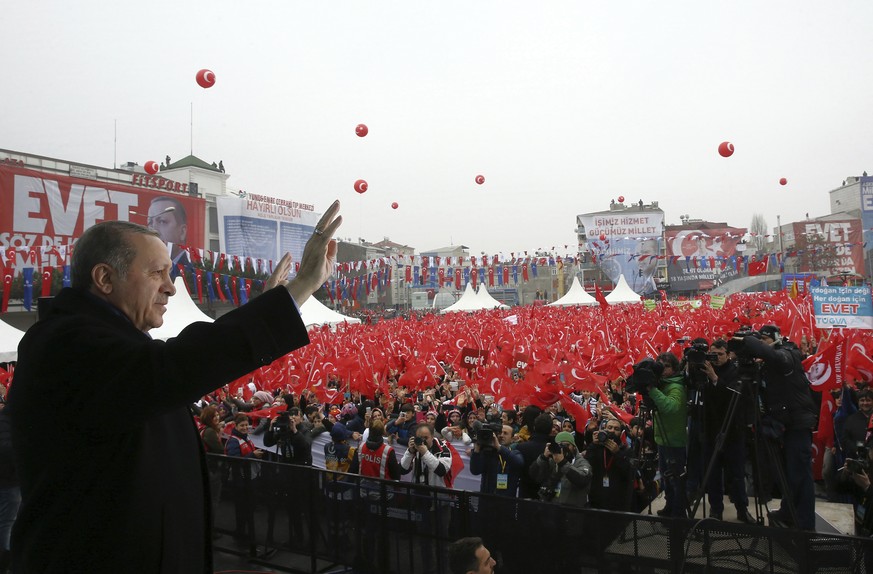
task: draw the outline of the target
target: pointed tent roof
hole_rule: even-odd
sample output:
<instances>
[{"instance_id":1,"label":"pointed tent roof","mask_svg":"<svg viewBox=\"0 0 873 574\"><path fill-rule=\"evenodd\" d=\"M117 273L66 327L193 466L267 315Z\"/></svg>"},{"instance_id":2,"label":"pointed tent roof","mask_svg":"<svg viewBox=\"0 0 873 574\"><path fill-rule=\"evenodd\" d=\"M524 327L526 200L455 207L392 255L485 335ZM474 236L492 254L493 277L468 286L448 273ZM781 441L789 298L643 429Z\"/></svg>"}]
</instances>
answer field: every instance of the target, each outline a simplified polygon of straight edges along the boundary
<instances>
[{"instance_id":1,"label":"pointed tent roof","mask_svg":"<svg viewBox=\"0 0 873 574\"><path fill-rule=\"evenodd\" d=\"M170 164L166 169L173 169L189 167L195 167L212 171L219 172L219 170L203 160L193 155L190 155Z\"/></svg>"},{"instance_id":2,"label":"pointed tent roof","mask_svg":"<svg viewBox=\"0 0 873 574\"><path fill-rule=\"evenodd\" d=\"M618 283L614 290L610 294L605 297L606 301L610 304L627 303L639 303L641 300L641 296L632 290L625 279L624 275L621 275Z\"/></svg>"},{"instance_id":3,"label":"pointed tent roof","mask_svg":"<svg viewBox=\"0 0 873 574\"><path fill-rule=\"evenodd\" d=\"M548 306L563 306L586 305L593 305L597 304L596 299L584 290L577 277L574 276L572 285L565 295L559 299L553 302L548 304Z\"/></svg>"},{"instance_id":4,"label":"pointed tent roof","mask_svg":"<svg viewBox=\"0 0 873 574\"><path fill-rule=\"evenodd\" d=\"M341 314L327 307L314 297L310 296L300 307L301 317L306 327L317 327L323 325L334 325L340 323L356 324L361 323L360 319L349 317Z\"/></svg>"},{"instance_id":5,"label":"pointed tent roof","mask_svg":"<svg viewBox=\"0 0 873 574\"><path fill-rule=\"evenodd\" d=\"M21 339L24 335L24 332L10 325L4 321L0 320L0 362L8 362L17 360L17 350Z\"/></svg>"},{"instance_id":6,"label":"pointed tent roof","mask_svg":"<svg viewBox=\"0 0 873 574\"><path fill-rule=\"evenodd\" d=\"M153 329L149 332L153 339L166 340L176 336L187 326L195 322L215 322L212 318L205 314L198 308L189 295L183 279L180 275L174 282L176 294L169 298L166 311L163 317L163 323L161 327Z\"/></svg>"},{"instance_id":7,"label":"pointed tent roof","mask_svg":"<svg viewBox=\"0 0 873 574\"><path fill-rule=\"evenodd\" d=\"M476 299L479 304L481 309L504 308L509 308L491 296L484 283L481 283L477 294Z\"/></svg>"},{"instance_id":8,"label":"pointed tent roof","mask_svg":"<svg viewBox=\"0 0 873 574\"><path fill-rule=\"evenodd\" d=\"M449 312L464 311L472 311L480 309L476 304L476 293L472 286L472 283L467 283L466 288L461 298L452 305L439 312L443 314Z\"/></svg>"}]
</instances>

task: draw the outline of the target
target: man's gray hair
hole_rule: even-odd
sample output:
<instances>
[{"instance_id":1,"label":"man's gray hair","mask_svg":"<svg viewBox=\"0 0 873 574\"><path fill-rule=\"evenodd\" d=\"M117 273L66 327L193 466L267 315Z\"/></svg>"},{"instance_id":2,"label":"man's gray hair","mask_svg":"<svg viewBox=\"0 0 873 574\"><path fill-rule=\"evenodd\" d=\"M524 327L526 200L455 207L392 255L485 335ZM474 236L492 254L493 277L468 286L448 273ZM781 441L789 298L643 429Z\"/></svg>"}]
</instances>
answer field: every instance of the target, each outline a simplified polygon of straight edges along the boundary
<instances>
[{"instance_id":1,"label":"man's gray hair","mask_svg":"<svg viewBox=\"0 0 873 574\"><path fill-rule=\"evenodd\" d=\"M129 268L136 256L136 251L128 239L131 234L142 234L160 237L157 232L147 227L126 221L105 221L91 227L75 242L71 262L71 284L73 288L89 289L93 282L91 272L95 266L102 263L106 264L116 270L122 278L126 277Z\"/></svg>"}]
</instances>

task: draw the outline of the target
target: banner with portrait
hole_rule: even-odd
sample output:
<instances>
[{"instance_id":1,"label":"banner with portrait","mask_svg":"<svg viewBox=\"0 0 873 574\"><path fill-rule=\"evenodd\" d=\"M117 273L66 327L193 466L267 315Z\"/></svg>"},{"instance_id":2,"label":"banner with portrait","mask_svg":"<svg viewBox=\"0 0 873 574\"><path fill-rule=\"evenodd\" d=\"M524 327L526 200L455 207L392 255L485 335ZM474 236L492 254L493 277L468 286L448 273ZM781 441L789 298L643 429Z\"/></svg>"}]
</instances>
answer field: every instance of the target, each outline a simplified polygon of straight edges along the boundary
<instances>
[{"instance_id":1,"label":"banner with portrait","mask_svg":"<svg viewBox=\"0 0 873 574\"><path fill-rule=\"evenodd\" d=\"M635 211L628 211L577 216L577 224L584 229L587 248L598 262L601 270L615 284L622 275L632 290L641 295L653 294L656 290L654 277L658 262L663 221L663 212Z\"/></svg>"},{"instance_id":2,"label":"banner with portrait","mask_svg":"<svg viewBox=\"0 0 873 574\"><path fill-rule=\"evenodd\" d=\"M666 232L666 252L668 259L667 271L672 291L699 291L711 289L739 275L734 265L729 262L729 258L738 254L737 247L746 233L746 228L719 227L671 229Z\"/></svg>"},{"instance_id":3,"label":"banner with portrait","mask_svg":"<svg viewBox=\"0 0 873 574\"><path fill-rule=\"evenodd\" d=\"M130 184L43 172L0 162L0 204L4 205L0 213L0 245L5 250L12 248L18 253L18 261L9 263L17 267L24 265L22 259L33 249L43 260L35 262L37 266L59 266L64 264L57 256L77 240L85 230L97 223L112 220L127 221L147 225L160 218L166 224L160 229L152 225L161 235L165 243L180 244L203 249L204 239L205 199L180 192L170 192L181 184L162 177L131 174L131 180L141 181L142 188Z\"/></svg>"}]
</instances>

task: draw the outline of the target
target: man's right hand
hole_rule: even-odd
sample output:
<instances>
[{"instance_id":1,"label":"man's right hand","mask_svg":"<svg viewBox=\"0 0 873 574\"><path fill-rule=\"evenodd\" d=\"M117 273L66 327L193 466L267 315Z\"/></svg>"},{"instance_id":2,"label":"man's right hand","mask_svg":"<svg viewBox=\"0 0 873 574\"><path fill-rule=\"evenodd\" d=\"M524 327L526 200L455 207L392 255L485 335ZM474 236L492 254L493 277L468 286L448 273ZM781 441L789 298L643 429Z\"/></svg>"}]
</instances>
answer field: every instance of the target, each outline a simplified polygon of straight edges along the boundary
<instances>
[{"instance_id":1,"label":"man's right hand","mask_svg":"<svg viewBox=\"0 0 873 574\"><path fill-rule=\"evenodd\" d=\"M315 227L316 232L312 235L305 245L298 273L286 286L298 306L302 305L311 295L321 287L330 276L335 265L337 250L337 244L333 237L337 229L342 223L342 216L338 215L341 206L337 199L326 211Z\"/></svg>"}]
</instances>

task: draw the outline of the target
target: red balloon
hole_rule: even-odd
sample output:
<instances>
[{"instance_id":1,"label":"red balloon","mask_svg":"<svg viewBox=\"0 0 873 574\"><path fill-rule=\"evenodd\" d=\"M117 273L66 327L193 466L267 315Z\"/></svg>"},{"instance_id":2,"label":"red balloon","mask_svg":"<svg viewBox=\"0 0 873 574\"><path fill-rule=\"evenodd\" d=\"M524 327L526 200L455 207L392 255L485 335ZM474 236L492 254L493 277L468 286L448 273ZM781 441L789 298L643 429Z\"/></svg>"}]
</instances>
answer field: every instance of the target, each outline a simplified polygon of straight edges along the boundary
<instances>
[{"instance_id":1,"label":"red balloon","mask_svg":"<svg viewBox=\"0 0 873 574\"><path fill-rule=\"evenodd\" d=\"M477 175L475 179L475 182L480 185L484 183L485 179L483 175Z\"/></svg>"},{"instance_id":2,"label":"red balloon","mask_svg":"<svg viewBox=\"0 0 873 574\"><path fill-rule=\"evenodd\" d=\"M361 194L365 193L368 189L368 185L366 181L362 179L358 179L354 184L354 188L357 193Z\"/></svg>"},{"instance_id":3,"label":"red balloon","mask_svg":"<svg viewBox=\"0 0 873 574\"><path fill-rule=\"evenodd\" d=\"M391 205L392 209L396 209L395 210L399 207L399 204L396 202L392 202Z\"/></svg>"},{"instance_id":4,"label":"red balloon","mask_svg":"<svg viewBox=\"0 0 873 574\"><path fill-rule=\"evenodd\" d=\"M196 75L196 81L199 86L203 88L210 88L214 85L216 80L215 75L211 70L205 69L200 69Z\"/></svg>"},{"instance_id":5,"label":"red balloon","mask_svg":"<svg viewBox=\"0 0 873 574\"><path fill-rule=\"evenodd\" d=\"M364 124L358 124L355 129L355 132L358 137L365 137L368 133L368 127Z\"/></svg>"},{"instance_id":6,"label":"red balloon","mask_svg":"<svg viewBox=\"0 0 873 574\"><path fill-rule=\"evenodd\" d=\"M624 196L619 196L618 198L618 202L621 203L623 203L625 199Z\"/></svg>"},{"instance_id":7,"label":"red balloon","mask_svg":"<svg viewBox=\"0 0 873 574\"><path fill-rule=\"evenodd\" d=\"M158 163L154 161L147 161L144 166L145 171L149 174L153 175L157 173L159 169Z\"/></svg>"},{"instance_id":8,"label":"red balloon","mask_svg":"<svg viewBox=\"0 0 873 574\"><path fill-rule=\"evenodd\" d=\"M605 241L606 239L606 238L605 234L601 234L599 237L599 238L601 241Z\"/></svg>"},{"instance_id":9,"label":"red balloon","mask_svg":"<svg viewBox=\"0 0 873 574\"><path fill-rule=\"evenodd\" d=\"M783 177L779 181L780 185L784 185L783 186L787 184L787 179Z\"/></svg>"},{"instance_id":10,"label":"red balloon","mask_svg":"<svg viewBox=\"0 0 873 574\"><path fill-rule=\"evenodd\" d=\"M719 144L718 151L721 156L726 158L731 156L734 152L734 145L731 143L726 141Z\"/></svg>"}]
</instances>

